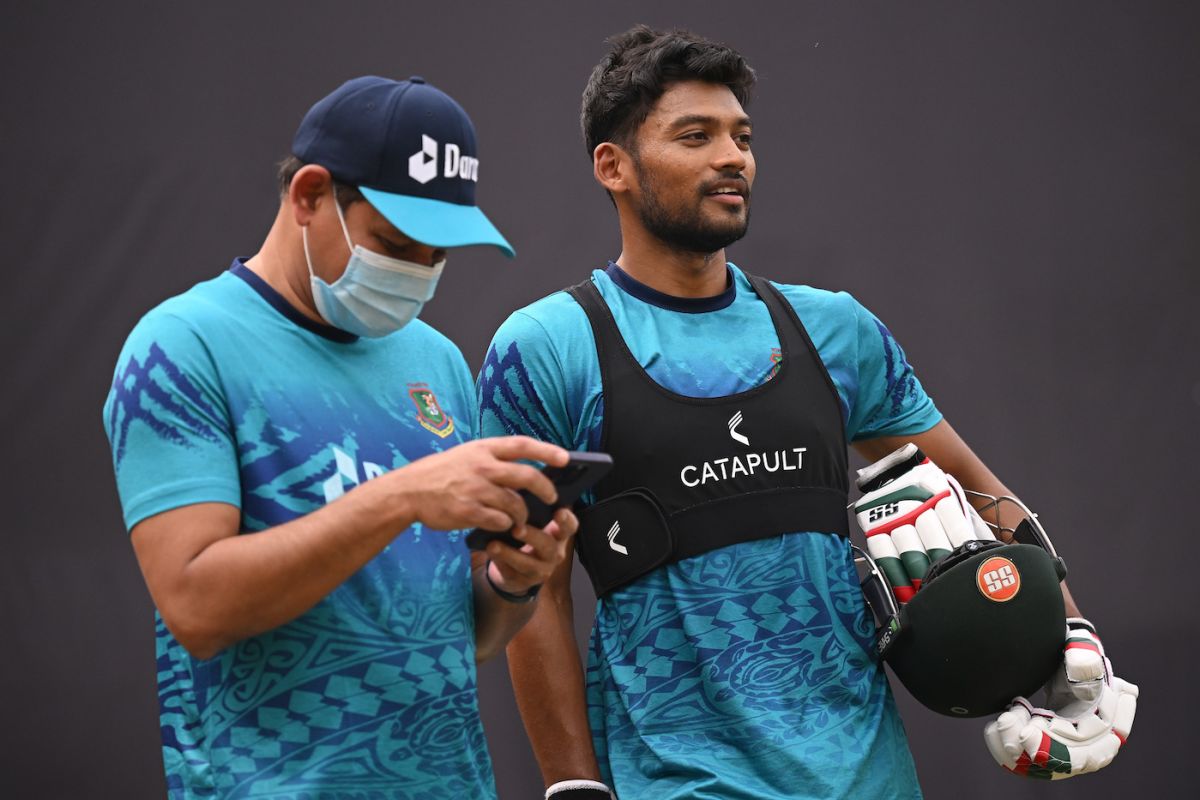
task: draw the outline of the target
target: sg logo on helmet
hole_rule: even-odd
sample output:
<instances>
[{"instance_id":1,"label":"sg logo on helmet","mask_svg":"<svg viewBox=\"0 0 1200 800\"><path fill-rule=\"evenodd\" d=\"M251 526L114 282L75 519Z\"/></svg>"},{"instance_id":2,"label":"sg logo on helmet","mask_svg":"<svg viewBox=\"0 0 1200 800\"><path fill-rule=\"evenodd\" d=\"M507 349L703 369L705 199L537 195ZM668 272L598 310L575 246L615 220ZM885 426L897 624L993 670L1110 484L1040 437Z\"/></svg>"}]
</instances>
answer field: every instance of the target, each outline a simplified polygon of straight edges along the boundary
<instances>
[{"instance_id":1,"label":"sg logo on helmet","mask_svg":"<svg viewBox=\"0 0 1200 800\"><path fill-rule=\"evenodd\" d=\"M981 594L988 599L997 602L1005 602L1012 599L1019 592L1021 583L1020 574L1013 562L1006 558L996 556L985 560L978 569L976 579L978 588Z\"/></svg>"}]
</instances>

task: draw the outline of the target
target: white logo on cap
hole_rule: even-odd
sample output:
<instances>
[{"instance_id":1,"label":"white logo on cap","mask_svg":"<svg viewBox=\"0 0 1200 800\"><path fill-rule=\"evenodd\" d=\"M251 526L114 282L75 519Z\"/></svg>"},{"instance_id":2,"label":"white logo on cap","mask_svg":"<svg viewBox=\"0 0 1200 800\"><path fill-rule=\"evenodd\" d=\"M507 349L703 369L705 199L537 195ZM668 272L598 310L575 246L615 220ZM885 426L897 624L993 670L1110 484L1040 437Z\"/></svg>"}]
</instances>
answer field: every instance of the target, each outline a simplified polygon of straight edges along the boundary
<instances>
[{"instance_id":1,"label":"white logo on cap","mask_svg":"<svg viewBox=\"0 0 1200 800\"><path fill-rule=\"evenodd\" d=\"M470 156L460 155L460 149L458 145L448 142L445 146L444 171L444 177L458 177L465 180L477 181L478 165L478 159Z\"/></svg>"},{"instance_id":2,"label":"white logo on cap","mask_svg":"<svg viewBox=\"0 0 1200 800\"><path fill-rule=\"evenodd\" d=\"M434 138L422 134L422 149L409 157L409 175L419 183L424 184L438 176L438 143ZM462 155L459 145L452 143L446 143L444 149L444 166L443 177L450 178L457 177L464 180L477 181L479 160L475 157Z\"/></svg>"},{"instance_id":3,"label":"white logo on cap","mask_svg":"<svg viewBox=\"0 0 1200 800\"><path fill-rule=\"evenodd\" d=\"M409 157L409 175L419 183L425 184L437 176L437 141L426 135L422 135L422 149Z\"/></svg>"}]
</instances>

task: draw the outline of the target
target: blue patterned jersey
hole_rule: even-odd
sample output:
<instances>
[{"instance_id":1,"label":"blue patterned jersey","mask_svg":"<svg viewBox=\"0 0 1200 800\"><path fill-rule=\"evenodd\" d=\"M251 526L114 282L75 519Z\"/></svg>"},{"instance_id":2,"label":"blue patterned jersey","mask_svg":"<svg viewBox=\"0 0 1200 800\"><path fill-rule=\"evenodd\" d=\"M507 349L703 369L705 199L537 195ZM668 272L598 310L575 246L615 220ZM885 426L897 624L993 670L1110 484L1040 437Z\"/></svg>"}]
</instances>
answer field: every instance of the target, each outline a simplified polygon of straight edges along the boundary
<instances>
[{"instance_id":1,"label":"blue patterned jersey","mask_svg":"<svg viewBox=\"0 0 1200 800\"><path fill-rule=\"evenodd\" d=\"M306 320L251 271L235 261L234 268L153 309L135 327L120 356L104 415L127 526L187 503L220 502L240 507L243 536L311 513L365 480L471 438L476 415L470 372L455 345L421 321L381 339L359 339ZM171 798L494 798L494 783L477 706L470 560L462 533L424 529L418 524L401 533L387 548L308 612L282 627L240 642L207 661L192 658L157 617L157 658L163 752Z\"/></svg>"},{"instance_id":2,"label":"blue patterned jersey","mask_svg":"<svg viewBox=\"0 0 1200 800\"><path fill-rule=\"evenodd\" d=\"M846 540L830 533L806 532L733 545L657 569L598 602L587 671L589 717L602 774L622 797L768 800L772 798L920 798L911 756L883 671L869 655L871 628ZM656 382L674 392L699 398L741 393L770 379L780 364L779 342L767 310L738 269L730 264L731 286L721 296L694 300L666 297L612 266L592 274L635 358ZM603 413L600 370L592 332L582 307L561 291L512 314L497 332L478 381L482 435L525 433L575 449L597 448ZM849 440L923 432L941 419L887 328L850 296L801 286L777 285L802 320L837 389Z\"/></svg>"}]
</instances>

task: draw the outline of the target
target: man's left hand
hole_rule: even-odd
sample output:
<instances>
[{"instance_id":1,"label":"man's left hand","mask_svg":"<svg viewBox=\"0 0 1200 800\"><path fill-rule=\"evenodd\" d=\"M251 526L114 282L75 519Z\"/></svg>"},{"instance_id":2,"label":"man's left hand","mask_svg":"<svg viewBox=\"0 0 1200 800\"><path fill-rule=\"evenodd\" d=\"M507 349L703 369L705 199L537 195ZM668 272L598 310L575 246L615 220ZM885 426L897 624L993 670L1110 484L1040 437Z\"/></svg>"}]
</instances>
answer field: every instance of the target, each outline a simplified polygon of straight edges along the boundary
<instances>
[{"instance_id":1,"label":"man's left hand","mask_svg":"<svg viewBox=\"0 0 1200 800\"><path fill-rule=\"evenodd\" d=\"M1081 618L1069 618L1063 665L1046 687L1046 708L1036 707L1025 698L1017 697L1009 708L984 729L985 741L995 760L1014 774L1043 779L1061 779L1098 770L1110 763L1126 740L1132 727L1139 690L1137 686L1116 676L1091 623Z\"/></svg>"},{"instance_id":2,"label":"man's left hand","mask_svg":"<svg viewBox=\"0 0 1200 800\"><path fill-rule=\"evenodd\" d=\"M519 550L495 540L488 544L486 553L491 562L489 577L494 585L514 595L523 595L546 581L554 570L567 558L570 537L574 535L578 527L578 520L570 509L563 508L556 511L552 522L542 529L527 525L518 526L511 534L524 544Z\"/></svg>"}]
</instances>

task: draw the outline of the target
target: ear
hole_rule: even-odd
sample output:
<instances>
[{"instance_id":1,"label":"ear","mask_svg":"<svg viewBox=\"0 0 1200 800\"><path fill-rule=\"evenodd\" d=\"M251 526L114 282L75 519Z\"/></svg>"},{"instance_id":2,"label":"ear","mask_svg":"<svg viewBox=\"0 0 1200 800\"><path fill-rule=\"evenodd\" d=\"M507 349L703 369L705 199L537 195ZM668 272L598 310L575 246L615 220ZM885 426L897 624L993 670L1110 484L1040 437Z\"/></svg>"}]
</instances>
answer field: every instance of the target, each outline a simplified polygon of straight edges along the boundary
<instances>
[{"instance_id":1,"label":"ear","mask_svg":"<svg viewBox=\"0 0 1200 800\"><path fill-rule=\"evenodd\" d=\"M629 191L633 185L633 164L631 155L622 147L611 142L603 142L596 147L593 153L593 169L595 179L610 193L614 195Z\"/></svg>"},{"instance_id":2,"label":"ear","mask_svg":"<svg viewBox=\"0 0 1200 800\"><path fill-rule=\"evenodd\" d=\"M332 199L332 176L326 168L319 165L309 164L301 168L293 177L285 200L297 225L304 227L308 225L322 203Z\"/></svg>"}]
</instances>

